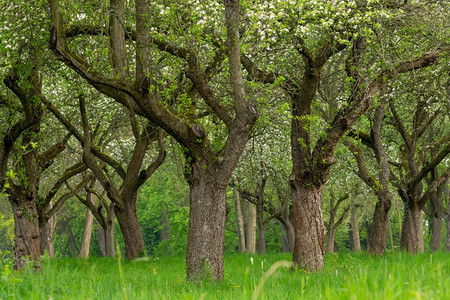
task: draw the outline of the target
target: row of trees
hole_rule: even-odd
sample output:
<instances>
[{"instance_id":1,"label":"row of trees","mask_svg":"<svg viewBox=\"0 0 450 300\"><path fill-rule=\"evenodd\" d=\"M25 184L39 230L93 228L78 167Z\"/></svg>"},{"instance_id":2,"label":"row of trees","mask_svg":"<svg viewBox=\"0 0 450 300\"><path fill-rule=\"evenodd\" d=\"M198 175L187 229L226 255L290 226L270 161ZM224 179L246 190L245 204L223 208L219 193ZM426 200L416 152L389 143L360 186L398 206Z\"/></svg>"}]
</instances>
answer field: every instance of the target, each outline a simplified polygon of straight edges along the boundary
<instances>
[{"instance_id":1,"label":"row of trees","mask_svg":"<svg viewBox=\"0 0 450 300\"><path fill-rule=\"evenodd\" d=\"M264 252L264 230L270 219L278 219L285 233L285 248L293 252L293 264L301 269L318 270L324 267L325 226L328 230L328 250L333 251L333 233L351 207L345 207L343 216L337 216L339 206L351 192L345 181L335 180L329 208L330 218L324 224L322 194L339 158L347 161L347 171L353 166L359 176L378 197L373 217L369 251L378 254L385 253L389 215L395 188L405 205L401 239L401 248L414 253L421 250L422 214L424 210L431 216L437 242L445 214L442 201L450 171L445 161L450 149L448 117L448 31L445 25L448 3L437 1L431 3L383 1L266 1L242 2L235 0L221 2L183 1L133 1L113 0L101 3L50 0L26 4L19 2L4 3L1 29L4 85L7 89L0 93L1 114L0 187L9 200L14 214L16 268L22 267L27 256L37 261L52 239L52 219L68 199L78 198L102 227L105 255L114 254L113 225L116 217L123 237L126 258L132 259L144 254L145 244L137 216L138 191L171 154L182 169L189 188L189 216L187 248L187 280L196 281L203 277L223 280L223 255L225 230L230 206L227 202L227 189L235 189L235 209L240 250L252 246L252 238L245 239L244 213L253 214L259 230L257 251ZM349 176L340 166L334 173L344 178ZM239 197L257 206L241 207Z\"/></svg>"}]
</instances>

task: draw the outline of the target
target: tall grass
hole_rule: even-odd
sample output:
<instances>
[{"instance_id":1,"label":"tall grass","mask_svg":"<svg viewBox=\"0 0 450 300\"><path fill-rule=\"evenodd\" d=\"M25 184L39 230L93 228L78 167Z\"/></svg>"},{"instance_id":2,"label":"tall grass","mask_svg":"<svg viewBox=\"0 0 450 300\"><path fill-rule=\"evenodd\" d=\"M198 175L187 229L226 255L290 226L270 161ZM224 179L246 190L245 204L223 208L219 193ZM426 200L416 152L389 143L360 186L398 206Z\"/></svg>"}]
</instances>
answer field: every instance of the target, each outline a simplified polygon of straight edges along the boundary
<instances>
[{"instance_id":1,"label":"tall grass","mask_svg":"<svg viewBox=\"0 0 450 300\"><path fill-rule=\"evenodd\" d=\"M326 256L326 269L320 272L312 273L301 271L292 272L284 263L274 263L285 260L289 261L291 257L285 254L252 255L236 254L226 254L225 259L225 279L222 283L204 282L197 284L185 283L185 260L181 257L152 257L147 260L124 262L117 258L65 259L52 259L44 258L44 270L37 273L31 270L25 270L18 273L11 271L10 261L4 259L0 271L0 299L197 299L361 299L450 299L450 255L446 253L411 255L404 253L391 253L384 256L375 257L363 254L343 254Z\"/></svg>"}]
</instances>

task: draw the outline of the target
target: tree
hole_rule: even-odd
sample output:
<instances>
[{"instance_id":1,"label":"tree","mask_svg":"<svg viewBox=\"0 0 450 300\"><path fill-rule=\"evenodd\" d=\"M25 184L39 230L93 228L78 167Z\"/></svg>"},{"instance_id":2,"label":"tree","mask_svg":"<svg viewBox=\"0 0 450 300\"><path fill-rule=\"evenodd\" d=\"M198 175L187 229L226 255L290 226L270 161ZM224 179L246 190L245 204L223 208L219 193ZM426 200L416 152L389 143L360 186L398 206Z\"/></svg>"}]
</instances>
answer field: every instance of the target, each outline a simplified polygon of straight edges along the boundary
<instances>
[{"instance_id":1,"label":"tree","mask_svg":"<svg viewBox=\"0 0 450 300\"><path fill-rule=\"evenodd\" d=\"M382 0L369 7L362 5L354 7L344 4L323 6L323 10L315 10L306 5L303 12L307 21L299 22L297 8L287 7L288 17L275 20L280 28L288 28L287 32L292 33L286 40L293 42L289 46L292 50L290 57L296 57L296 51L304 64L300 66L292 61L288 67L297 66L303 71L288 75L282 73L263 70L247 57L243 62L252 80L265 83L274 83L277 78L283 78L282 87L291 100L292 106L291 140L293 169L290 178L293 206L293 220L296 238L293 259L294 265L310 270L317 270L323 268L323 260L325 248L324 229L321 208L322 204L321 193L323 186L330 176L330 167L335 163L334 152L340 140L372 104L379 91L393 78L399 74L426 67L435 64L440 53L448 50L447 45L424 53L413 59L396 60L395 64L381 65L374 74L364 72L364 66L371 49L366 49L368 44L376 47L377 43L372 38L378 34L376 26L382 27L382 22L389 23L389 11L381 10ZM316 94L321 78L321 71L330 59L347 47L347 58L345 64L345 76L340 78L347 89L340 101L340 105L336 112L319 132L310 130L315 120L314 114ZM337 23L337 26L326 26L325 22ZM400 8L394 5L393 12ZM356 25L346 27L350 22Z\"/></svg>"},{"instance_id":2,"label":"tree","mask_svg":"<svg viewBox=\"0 0 450 300\"><path fill-rule=\"evenodd\" d=\"M211 75L224 57L223 50L218 51L210 66L202 70L201 61L209 61L193 48L185 48L182 43L169 43L163 38L153 37L151 23L148 19L148 13L152 10L149 1L139 0L135 2L135 61L136 65L134 82L125 72L134 63L128 62L125 38L134 35L126 33L125 21L132 16L124 14L124 1L111 1L108 31L110 44L113 74L99 72L79 54L75 54L67 45L66 28L63 21L59 1L50 0L52 25L50 45L57 57L78 73L97 89L159 126L172 136L185 148L186 165L186 176L191 192L191 203L187 260L187 279L196 281L204 276L221 280L223 276L223 239L225 224L225 193L228 180L238 161L257 116L256 108L247 101L242 82L239 39L239 1L225 1L225 10L227 34L227 54L229 65L232 115L208 84ZM158 90L166 88L158 84L159 80L154 71L153 46L162 51L174 56L178 62L184 61L186 68L183 72L187 75L209 109L222 123L227 132L226 141L215 147L211 144L203 127L197 123L201 118L186 118L170 109L164 103L164 95ZM188 35L188 24L183 24L186 38ZM188 36L194 39L201 40L198 36ZM186 46L191 42L186 39ZM196 109L192 104L191 109Z\"/></svg>"}]
</instances>

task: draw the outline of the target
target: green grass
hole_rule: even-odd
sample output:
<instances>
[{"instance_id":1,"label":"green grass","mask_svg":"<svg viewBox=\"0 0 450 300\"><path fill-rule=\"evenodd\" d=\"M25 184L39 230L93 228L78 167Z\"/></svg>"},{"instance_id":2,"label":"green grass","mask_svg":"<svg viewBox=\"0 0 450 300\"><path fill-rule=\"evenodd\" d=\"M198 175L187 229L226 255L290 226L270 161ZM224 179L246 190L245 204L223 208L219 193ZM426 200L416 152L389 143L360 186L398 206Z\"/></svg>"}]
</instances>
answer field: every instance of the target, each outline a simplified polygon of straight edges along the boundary
<instances>
[{"instance_id":1,"label":"green grass","mask_svg":"<svg viewBox=\"0 0 450 300\"><path fill-rule=\"evenodd\" d=\"M44 259L44 270L38 273L28 270L18 273L10 272L10 267L5 260L0 268L0 299L233 299L253 299L257 294L259 299L450 299L450 254L446 253L411 255L403 253L391 253L381 257L375 257L365 254L352 254L326 255L326 267L324 271L316 273L310 273L299 271L293 272L282 266L274 271L275 266L268 272L269 268L278 261L291 259L290 255L280 254L255 255L231 254L225 255L225 280L221 283L204 282L198 285L185 283L185 260L180 257L149 258L147 261L125 262L109 258L75 259Z\"/></svg>"}]
</instances>

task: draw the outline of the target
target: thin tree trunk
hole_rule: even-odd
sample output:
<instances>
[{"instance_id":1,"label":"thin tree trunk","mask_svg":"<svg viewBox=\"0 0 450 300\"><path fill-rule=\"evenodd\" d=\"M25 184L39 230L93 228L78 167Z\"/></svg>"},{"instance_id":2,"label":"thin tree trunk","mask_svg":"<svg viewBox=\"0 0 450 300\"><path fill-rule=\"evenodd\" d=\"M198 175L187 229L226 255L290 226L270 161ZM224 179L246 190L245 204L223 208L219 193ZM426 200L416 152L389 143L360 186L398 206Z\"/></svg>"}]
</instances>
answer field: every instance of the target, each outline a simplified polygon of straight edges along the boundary
<instances>
[{"instance_id":1,"label":"thin tree trunk","mask_svg":"<svg viewBox=\"0 0 450 300\"><path fill-rule=\"evenodd\" d=\"M284 253L289 252L289 242L287 236L286 228L283 222L279 221L280 231L281 238L282 242L282 250Z\"/></svg>"},{"instance_id":2,"label":"thin tree trunk","mask_svg":"<svg viewBox=\"0 0 450 300\"><path fill-rule=\"evenodd\" d=\"M419 212L418 227L418 239L419 243L418 246L418 251L419 253L423 253L424 251L424 239L423 216L423 211L421 208Z\"/></svg>"},{"instance_id":3,"label":"thin tree trunk","mask_svg":"<svg viewBox=\"0 0 450 300\"><path fill-rule=\"evenodd\" d=\"M264 221L261 225L258 221L258 237L257 241L256 250L258 254L264 254L266 250L265 231L265 227Z\"/></svg>"},{"instance_id":4,"label":"thin tree trunk","mask_svg":"<svg viewBox=\"0 0 450 300\"><path fill-rule=\"evenodd\" d=\"M76 241L71 227L68 221L66 224L66 230L69 244L73 253L73 256L76 257L79 252L78 249Z\"/></svg>"},{"instance_id":5,"label":"thin tree trunk","mask_svg":"<svg viewBox=\"0 0 450 300\"><path fill-rule=\"evenodd\" d=\"M106 252L105 237L105 231L102 227L98 227L96 230L96 233L99 245L100 253L98 254L100 254L104 257L106 256Z\"/></svg>"},{"instance_id":6,"label":"thin tree trunk","mask_svg":"<svg viewBox=\"0 0 450 300\"><path fill-rule=\"evenodd\" d=\"M239 251L242 252L246 252L246 243L245 238L244 221L241 206L241 201L239 191L236 191L236 189L233 189L234 199L235 210L237 226L238 230L237 229L238 235L238 243Z\"/></svg>"},{"instance_id":7,"label":"thin tree trunk","mask_svg":"<svg viewBox=\"0 0 450 300\"><path fill-rule=\"evenodd\" d=\"M266 249L265 240L265 228L266 224L264 221L264 193L265 179L263 178L261 183L258 184L258 190L256 210L256 219L258 230L258 237L257 241L256 250L258 254L264 254Z\"/></svg>"},{"instance_id":8,"label":"thin tree trunk","mask_svg":"<svg viewBox=\"0 0 450 300\"><path fill-rule=\"evenodd\" d=\"M80 248L79 255L77 256L84 258L89 258L89 254L91 237L92 233L94 216L93 216L92 212L88 209L86 215L84 231Z\"/></svg>"},{"instance_id":9,"label":"thin tree trunk","mask_svg":"<svg viewBox=\"0 0 450 300\"><path fill-rule=\"evenodd\" d=\"M293 261L294 265L300 268L308 270L321 270L324 266L325 239L324 236L324 225L322 215L322 210L321 187L306 184L297 186L293 181L291 185L292 189L293 209L294 217L293 222L295 233L295 241L293 257Z\"/></svg>"},{"instance_id":10,"label":"thin tree trunk","mask_svg":"<svg viewBox=\"0 0 450 300\"><path fill-rule=\"evenodd\" d=\"M246 246L246 250L247 252L252 254L256 252L256 208L254 205L247 201L245 201L244 204L245 209L244 220L245 238Z\"/></svg>"},{"instance_id":11,"label":"thin tree trunk","mask_svg":"<svg viewBox=\"0 0 450 300\"><path fill-rule=\"evenodd\" d=\"M160 240L161 241L165 240L170 239L170 223L167 211L167 208L165 208L161 215L161 222L162 228L159 232L159 236Z\"/></svg>"},{"instance_id":12,"label":"thin tree trunk","mask_svg":"<svg viewBox=\"0 0 450 300\"><path fill-rule=\"evenodd\" d=\"M361 250L360 237L359 232L359 228L357 212L357 206L352 203L351 214L351 232L352 240L351 238L352 244L352 251L356 252L360 252Z\"/></svg>"},{"instance_id":13,"label":"thin tree trunk","mask_svg":"<svg viewBox=\"0 0 450 300\"><path fill-rule=\"evenodd\" d=\"M115 253L114 234L114 228L115 224L114 223L115 215L113 205L108 206L107 215L107 219L105 231L105 255L108 257L115 257Z\"/></svg>"},{"instance_id":14,"label":"thin tree trunk","mask_svg":"<svg viewBox=\"0 0 450 300\"><path fill-rule=\"evenodd\" d=\"M327 253L334 253L335 235L335 228L331 227L330 227L327 233Z\"/></svg>"},{"instance_id":15,"label":"thin tree trunk","mask_svg":"<svg viewBox=\"0 0 450 300\"><path fill-rule=\"evenodd\" d=\"M389 217L388 225L388 229L390 241L391 247L391 251L394 251L394 242L393 235L392 226L391 222L392 223L390 218Z\"/></svg>"},{"instance_id":16,"label":"thin tree trunk","mask_svg":"<svg viewBox=\"0 0 450 300\"><path fill-rule=\"evenodd\" d=\"M442 192L442 188L438 188L436 193L432 193L430 200L431 215L430 218L431 231L430 250L433 252L437 252L439 249L441 241L442 230L443 220L443 211Z\"/></svg>"},{"instance_id":17,"label":"thin tree trunk","mask_svg":"<svg viewBox=\"0 0 450 300\"><path fill-rule=\"evenodd\" d=\"M223 254L226 211L226 187L229 180L217 180L219 176L214 176L214 172L208 170L194 165L195 170L192 170L188 181L190 186L190 207L187 254L186 259L187 267L186 272L187 280L196 282L204 278L214 279L220 281L223 279Z\"/></svg>"}]
</instances>

